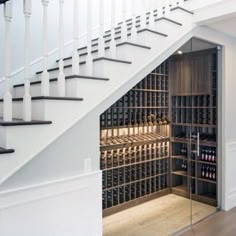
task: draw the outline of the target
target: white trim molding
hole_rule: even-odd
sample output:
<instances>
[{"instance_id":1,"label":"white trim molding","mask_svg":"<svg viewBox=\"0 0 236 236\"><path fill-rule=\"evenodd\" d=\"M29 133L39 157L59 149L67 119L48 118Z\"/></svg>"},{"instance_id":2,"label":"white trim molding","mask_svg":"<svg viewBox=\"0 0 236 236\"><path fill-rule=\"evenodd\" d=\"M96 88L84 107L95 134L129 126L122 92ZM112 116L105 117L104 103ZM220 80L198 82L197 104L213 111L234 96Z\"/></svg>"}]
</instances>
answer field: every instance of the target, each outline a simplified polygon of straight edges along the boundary
<instances>
[{"instance_id":1,"label":"white trim molding","mask_svg":"<svg viewBox=\"0 0 236 236\"><path fill-rule=\"evenodd\" d=\"M77 191L84 191L88 190L91 186L90 187L87 181L95 179L93 178L101 179L101 171L97 171L71 177L47 182L10 190L0 192L0 211L4 210L18 206L28 204L32 202L39 201L51 198L65 194L70 193Z\"/></svg>"},{"instance_id":2,"label":"white trim molding","mask_svg":"<svg viewBox=\"0 0 236 236\"><path fill-rule=\"evenodd\" d=\"M226 143L226 148L225 165L225 200L226 198L225 205L225 210L229 210L234 207L236 206L236 180L235 182L236 174L235 168L236 166L236 142L229 142L231 143Z\"/></svg>"}]
</instances>

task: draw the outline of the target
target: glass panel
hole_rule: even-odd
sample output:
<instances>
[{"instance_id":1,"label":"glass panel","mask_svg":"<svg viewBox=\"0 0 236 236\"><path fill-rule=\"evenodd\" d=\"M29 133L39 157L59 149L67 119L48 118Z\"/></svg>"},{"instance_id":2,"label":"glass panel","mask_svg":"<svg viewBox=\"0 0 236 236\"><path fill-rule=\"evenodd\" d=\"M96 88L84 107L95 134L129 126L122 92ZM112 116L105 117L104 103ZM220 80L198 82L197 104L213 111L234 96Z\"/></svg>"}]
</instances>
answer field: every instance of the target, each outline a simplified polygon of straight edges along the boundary
<instances>
[{"instance_id":1,"label":"glass panel","mask_svg":"<svg viewBox=\"0 0 236 236\"><path fill-rule=\"evenodd\" d=\"M217 151L216 147L217 135L217 116L216 118L217 110L216 96L217 92L217 52L216 45L193 38L191 41L191 70L192 98L192 111L191 142L191 163L189 163L191 180L190 181L190 199L192 200L191 209L191 223L193 224L210 215L216 211L217 201L217 172L216 174L217 166Z\"/></svg>"}]
</instances>

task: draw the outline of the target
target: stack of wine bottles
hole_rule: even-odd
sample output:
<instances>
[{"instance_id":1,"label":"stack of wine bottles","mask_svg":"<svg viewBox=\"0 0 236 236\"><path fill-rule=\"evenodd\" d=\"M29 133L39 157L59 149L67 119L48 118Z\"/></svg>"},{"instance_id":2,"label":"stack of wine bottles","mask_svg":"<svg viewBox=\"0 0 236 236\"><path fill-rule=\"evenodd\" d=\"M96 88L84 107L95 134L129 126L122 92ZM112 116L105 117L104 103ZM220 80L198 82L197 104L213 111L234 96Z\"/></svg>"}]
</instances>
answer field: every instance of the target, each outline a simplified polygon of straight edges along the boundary
<instances>
[{"instance_id":1,"label":"stack of wine bottles","mask_svg":"<svg viewBox=\"0 0 236 236\"><path fill-rule=\"evenodd\" d=\"M216 181L216 167L214 166L203 164L201 170L201 178L207 179L211 180Z\"/></svg>"},{"instance_id":2,"label":"stack of wine bottles","mask_svg":"<svg viewBox=\"0 0 236 236\"><path fill-rule=\"evenodd\" d=\"M216 161L216 148L214 147L203 147L201 153L201 161L210 162L215 163Z\"/></svg>"}]
</instances>

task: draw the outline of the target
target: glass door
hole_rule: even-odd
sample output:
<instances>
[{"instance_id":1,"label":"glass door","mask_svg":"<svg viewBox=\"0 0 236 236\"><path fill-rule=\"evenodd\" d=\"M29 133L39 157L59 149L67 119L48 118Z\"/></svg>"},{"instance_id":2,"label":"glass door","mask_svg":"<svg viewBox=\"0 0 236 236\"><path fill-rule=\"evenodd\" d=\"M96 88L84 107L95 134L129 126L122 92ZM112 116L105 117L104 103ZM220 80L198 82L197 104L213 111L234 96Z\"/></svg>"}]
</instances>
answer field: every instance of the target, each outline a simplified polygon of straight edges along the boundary
<instances>
[{"instance_id":1,"label":"glass door","mask_svg":"<svg viewBox=\"0 0 236 236\"><path fill-rule=\"evenodd\" d=\"M172 118L171 123L171 190L174 195L180 197L179 200L183 205L183 221L185 225L183 228L191 225L210 215L216 211L217 201L217 147L216 143L217 137L217 104L216 100L217 94L217 52L216 45L193 38L180 48L170 59L170 79L171 109L170 113Z\"/></svg>"},{"instance_id":2,"label":"glass door","mask_svg":"<svg viewBox=\"0 0 236 236\"><path fill-rule=\"evenodd\" d=\"M178 216L179 224L179 228L175 231L190 227L192 223L192 205L191 196L194 186L194 173L191 168L195 168L193 160L193 153L194 149L192 139L192 122L193 117L192 110L192 101L193 103L191 68L191 50L192 48L191 41L190 41L184 45L170 58L170 83L171 105L171 140L171 192L176 200L177 204L181 205L182 212L180 216Z\"/></svg>"},{"instance_id":3,"label":"glass door","mask_svg":"<svg viewBox=\"0 0 236 236\"><path fill-rule=\"evenodd\" d=\"M192 114L190 138L190 144L191 160L189 160L190 195L191 203L191 224L194 224L199 221L216 212L217 200L217 149L217 99L217 50L216 45L197 39L193 38L190 43L191 47L190 59L191 63L191 86Z\"/></svg>"}]
</instances>

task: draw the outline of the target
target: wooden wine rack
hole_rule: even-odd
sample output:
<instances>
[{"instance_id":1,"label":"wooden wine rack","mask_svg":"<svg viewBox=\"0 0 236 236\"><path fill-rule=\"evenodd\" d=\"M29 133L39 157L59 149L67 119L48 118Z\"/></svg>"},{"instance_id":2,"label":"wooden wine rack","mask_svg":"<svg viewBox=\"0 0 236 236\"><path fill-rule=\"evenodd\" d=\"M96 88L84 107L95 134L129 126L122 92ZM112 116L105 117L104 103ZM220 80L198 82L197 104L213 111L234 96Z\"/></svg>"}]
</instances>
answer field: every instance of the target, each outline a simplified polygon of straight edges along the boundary
<instances>
[{"instance_id":1,"label":"wooden wine rack","mask_svg":"<svg viewBox=\"0 0 236 236\"><path fill-rule=\"evenodd\" d=\"M172 192L179 195L189 197L190 193L193 199L215 206L217 205L217 147L216 143L217 139L217 102L216 98L217 92L217 53L215 49L194 53L186 56L188 60L184 56L177 59L178 63L182 63L182 68L188 67L183 63L188 61L192 67L192 78L196 78L196 74L199 74L199 70L204 72L204 76L205 84L200 85L194 82L188 91L187 86L183 85L184 82L182 77L180 77L183 89L179 89L178 95L172 86L171 95L171 144L171 162L172 176L171 180ZM197 149L197 143L196 139L191 139L191 146L190 143L190 132L194 134L200 132L200 156L189 152ZM215 161L205 161L201 159L204 154L205 149L208 157L215 156ZM169 81L176 80L172 71L172 75ZM170 63L176 64L176 56ZM187 161L187 155L191 156L191 161ZM202 176L206 171L208 178ZM170 68L176 69L176 65ZM201 61L205 62L204 66ZM206 169L203 172L203 167Z\"/></svg>"},{"instance_id":2,"label":"wooden wine rack","mask_svg":"<svg viewBox=\"0 0 236 236\"><path fill-rule=\"evenodd\" d=\"M189 151L196 149L196 140L192 139L190 145L188 134L192 132L200 131L200 152L217 153L216 145L217 131L217 58L216 49L193 53L184 55L181 57L173 56L159 66L103 113L100 118L100 165L103 175L103 215L106 216L127 208L157 197L172 193L186 197L190 197L190 192L193 199L216 206L217 202L217 179L203 178L202 173L203 165L212 172L217 170L217 156L214 163L204 161L199 157L191 155L191 162L187 157ZM192 87L189 91L190 78L189 67L186 74L184 69L192 65L192 78L196 79L200 75L204 73L204 77L197 82L192 83Z\"/></svg>"},{"instance_id":3,"label":"wooden wine rack","mask_svg":"<svg viewBox=\"0 0 236 236\"><path fill-rule=\"evenodd\" d=\"M169 185L169 156L169 102L168 61L157 68L108 109L106 112L101 115L101 137L100 141L101 161L101 168L103 172L103 214L108 215L123 209L157 197L170 192Z\"/></svg>"}]
</instances>

